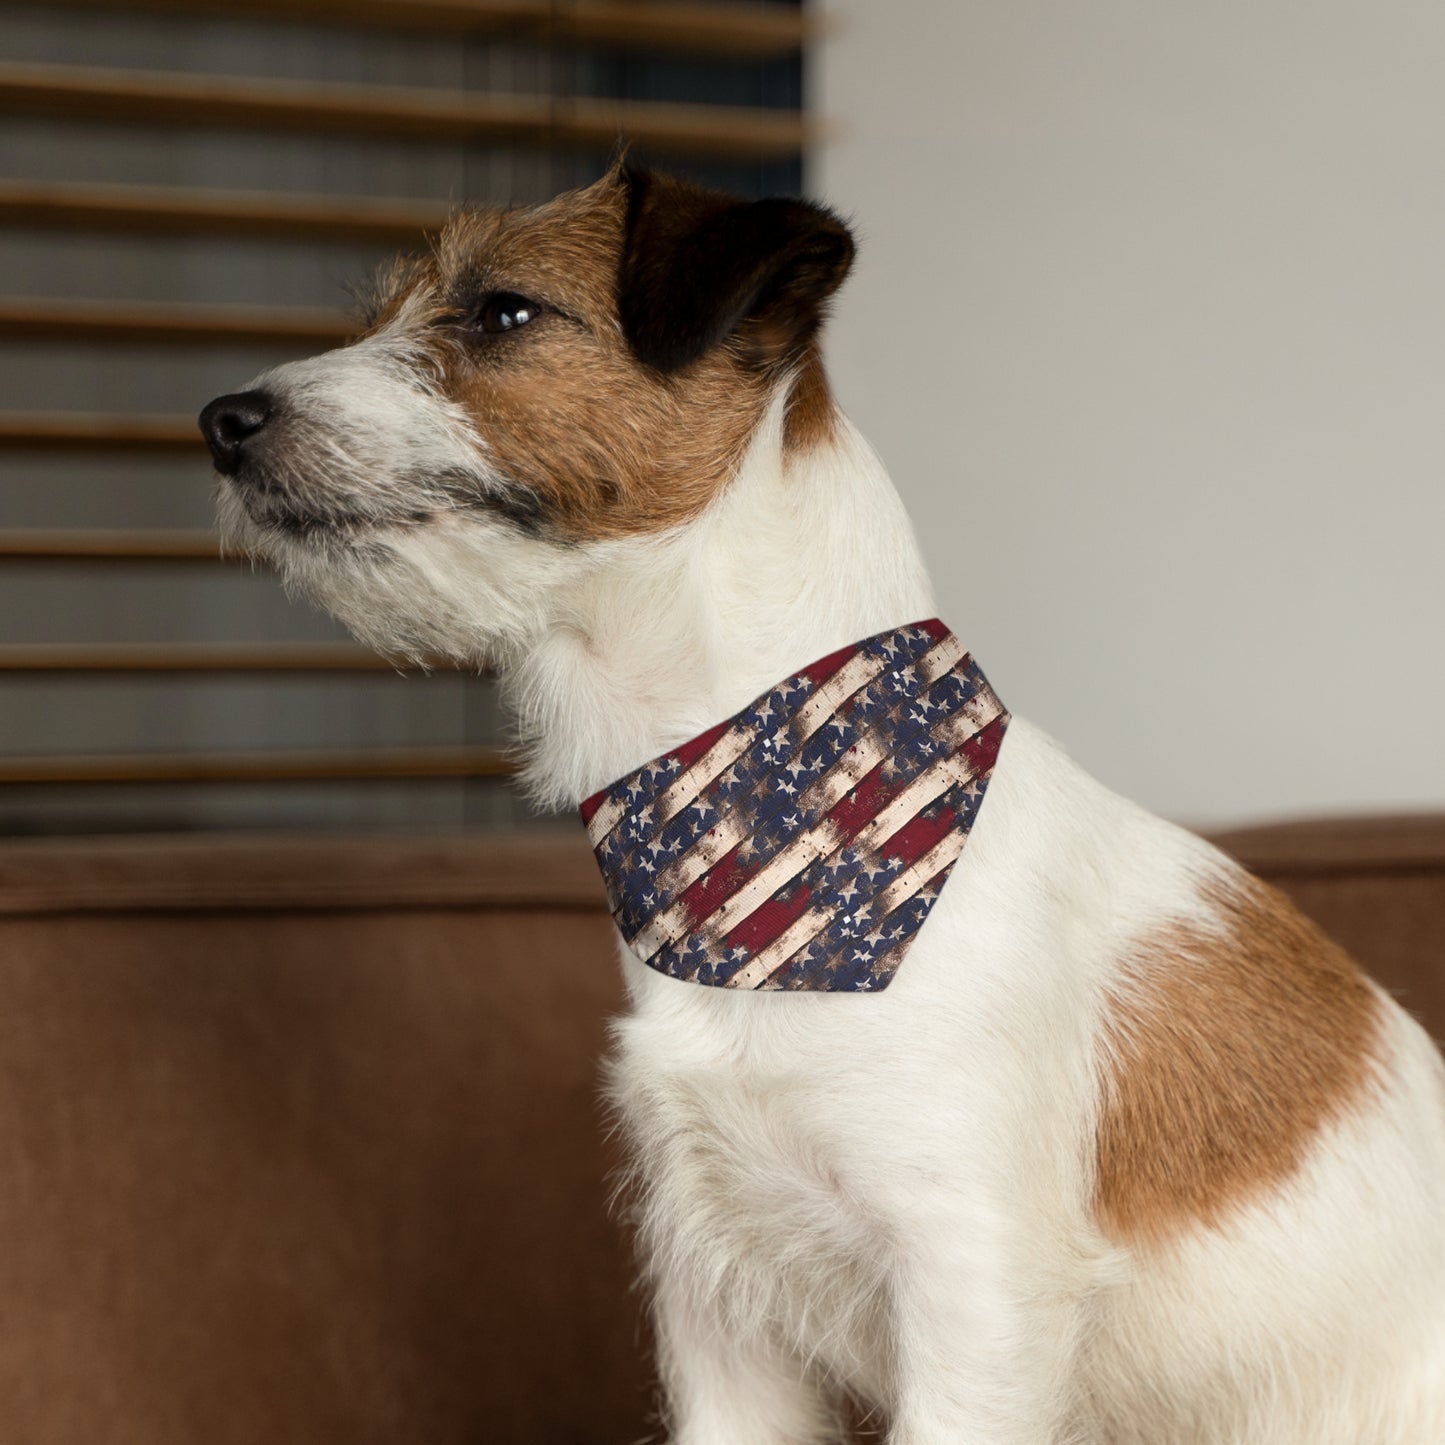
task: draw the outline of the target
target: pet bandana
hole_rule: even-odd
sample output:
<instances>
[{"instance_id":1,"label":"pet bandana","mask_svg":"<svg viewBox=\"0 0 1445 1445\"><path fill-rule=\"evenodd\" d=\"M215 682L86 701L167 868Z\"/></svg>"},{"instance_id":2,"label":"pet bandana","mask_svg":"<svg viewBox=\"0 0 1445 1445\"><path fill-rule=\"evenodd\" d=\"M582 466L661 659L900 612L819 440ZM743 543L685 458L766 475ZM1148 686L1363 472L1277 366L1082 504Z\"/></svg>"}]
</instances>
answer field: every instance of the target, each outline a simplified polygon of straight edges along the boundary
<instances>
[{"instance_id":1,"label":"pet bandana","mask_svg":"<svg viewBox=\"0 0 1445 1445\"><path fill-rule=\"evenodd\" d=\"M947 879L976 819L1009 719L978 667L936 618L879 634L807 666L730 719L654 760L583 802L581 809L619 928L639 959L675 979L738 989L866 992L886 988Z\"/></svg>"}]
</instances>

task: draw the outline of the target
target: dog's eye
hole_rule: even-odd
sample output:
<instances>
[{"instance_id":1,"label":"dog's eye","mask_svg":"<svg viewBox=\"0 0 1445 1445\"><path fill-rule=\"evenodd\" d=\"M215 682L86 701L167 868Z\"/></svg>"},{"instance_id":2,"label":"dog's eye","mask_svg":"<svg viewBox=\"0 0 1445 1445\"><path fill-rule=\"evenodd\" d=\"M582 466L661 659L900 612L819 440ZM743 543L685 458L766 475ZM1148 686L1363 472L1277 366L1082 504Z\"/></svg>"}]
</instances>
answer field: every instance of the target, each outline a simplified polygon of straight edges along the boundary
<instances>
[{"instance_id":1,"label":"dog's eye","mask_svg":"<svg viewBox=\"0 0 1445 1445\"><path fill-rule=\"evenodd\" d=\"M514 330L535 320L543 309L540 304L520 294L508 292L497 292L488 297L474 314L473 324L477 330L489 335L499 334Z\"/></svg>"}]
</instances>

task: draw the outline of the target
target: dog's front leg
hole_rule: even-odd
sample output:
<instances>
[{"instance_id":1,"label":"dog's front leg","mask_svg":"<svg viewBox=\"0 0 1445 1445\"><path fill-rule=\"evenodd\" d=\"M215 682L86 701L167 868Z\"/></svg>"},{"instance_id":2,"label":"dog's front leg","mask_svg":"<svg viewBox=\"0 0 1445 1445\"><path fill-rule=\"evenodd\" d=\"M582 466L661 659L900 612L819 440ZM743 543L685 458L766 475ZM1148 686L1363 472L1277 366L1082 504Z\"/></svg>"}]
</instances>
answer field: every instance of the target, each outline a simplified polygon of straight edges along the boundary
<instances>
[{"instance_id":1,"label":"dog's front leg","mask_svg":"<svg viewBox=\"0 0 1445 1445\"><path fill-rule=\"evenodd\" d=\"M837 1411L807 1374L802 1362L758 1335L733 1330L709 1305L690 1298L679 1281L661 1280L653 1300L659 1363L671 1445L831 1445L841 1437Z\"/></svg>"},{"instance_id":2,"label":"dog's front leg","mask_svg":"<svg viewBox=\"0 0 1445 1445\"><path fill-rule=\"evenodd\" d=\"M913 1221L911 1245L900 1253L894 1283L895 1394L888 1445L1082 1445L1091 1437L1073 1413L1079 1313L1076 1291L1059 1280L1045 1255L1030 1256L1021 1237L970 1210Z\"/></svg>"}]
</instances>

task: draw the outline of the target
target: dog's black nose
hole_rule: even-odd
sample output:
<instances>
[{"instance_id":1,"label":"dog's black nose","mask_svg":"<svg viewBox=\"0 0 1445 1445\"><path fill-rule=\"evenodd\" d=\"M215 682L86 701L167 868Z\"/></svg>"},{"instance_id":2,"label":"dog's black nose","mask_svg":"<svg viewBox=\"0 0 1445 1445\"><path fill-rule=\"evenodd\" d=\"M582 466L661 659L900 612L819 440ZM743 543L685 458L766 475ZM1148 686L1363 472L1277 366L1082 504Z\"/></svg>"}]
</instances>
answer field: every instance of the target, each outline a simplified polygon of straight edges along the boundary
<instances>
[{"instance_id":1,"label":"dog's black nose","mask_svg":"<svg viewBox=\"0 0 1445 1445\"><path fill-rule=\"evenodd\" d=\"M200 412L199 425L214 459L216 469L225 475L233 475L240 467L246 442L264 428L272 413L272 398L264 391L255 390L218 397Z\"/></svg>"}]
</instances>

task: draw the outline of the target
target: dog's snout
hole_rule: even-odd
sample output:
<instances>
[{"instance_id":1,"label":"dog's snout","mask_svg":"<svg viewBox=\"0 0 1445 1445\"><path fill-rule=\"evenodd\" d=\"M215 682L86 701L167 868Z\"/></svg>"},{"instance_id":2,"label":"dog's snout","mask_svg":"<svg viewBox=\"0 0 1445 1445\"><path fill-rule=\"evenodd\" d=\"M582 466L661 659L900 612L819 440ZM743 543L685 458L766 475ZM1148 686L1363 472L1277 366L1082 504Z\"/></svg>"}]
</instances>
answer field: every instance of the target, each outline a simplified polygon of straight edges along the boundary
<instances>
[{"instance_id":1,"label":"dog's snout","mask_svg":"<svg viewBox=\"0 0 1445 1445\"><path fill-rule=\"evenodd\" d=\"M209 403L200 413L199 424L218 470L225 475L233 475L240 467L247 442L263 429L272 415L273 399L264 391L254 390L219 397Z\"/></svg>"}]
</instances>

